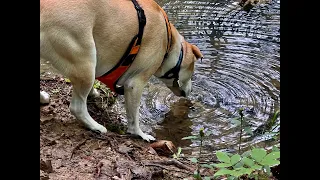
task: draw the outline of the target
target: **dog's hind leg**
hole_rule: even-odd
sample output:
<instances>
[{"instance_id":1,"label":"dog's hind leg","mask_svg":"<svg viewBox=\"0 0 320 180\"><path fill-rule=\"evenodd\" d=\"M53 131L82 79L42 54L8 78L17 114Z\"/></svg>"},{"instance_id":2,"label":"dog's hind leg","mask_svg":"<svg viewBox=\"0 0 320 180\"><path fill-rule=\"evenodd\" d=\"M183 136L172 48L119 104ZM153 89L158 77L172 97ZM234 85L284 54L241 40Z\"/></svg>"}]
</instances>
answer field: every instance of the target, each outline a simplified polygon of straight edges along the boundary
<instances>
[{"instance_id":1,"label":"dog's hind leg","mask_svg":"<svg viewBox=\"0 0 320 180\"><path fill-rule=\"evenodd\" d=\"M95 77L94 72L95 72L94 68L95 68L93 65L89 64L90 65L86 65L82 64L84 65L79 66L79 68L83 68L84 71L79 71L82 72L86 72L81 75L78 74L72 77L71 75L70 79L73 86L73 90L72 97L70 105L70 110L73 115L79 120L83 123L85 124L85 126L94 131L98 131L101 133L106 133L107 129L103 126L96 122L89 114L87 108L87 98L90 92L94 91L93 88L94 81Z\"/></svg>"},{"instance_id":2,"label":"dog's hind leg","mask_svg":"<svg viewBox=\"0 0 320 180\"><path fill-rule=\"evenodd\" d=\"M52 29L47 32L43 32L40 44L40 53L43 57L45 59L49 60L55 68L65 76L70 79L73 89L72 96L69 108L72 114L88 128L94 131L98 131L102 133L106 133L107 129L95 121L89 114L87 108L87 98L91 90L94 93L93 87L95 78L96 58L96 50L94 41L91 30L82 30L80 27L80 31L76 33L80 36L76 36L68 31L64 31L63 29Z\"/></svg>"},{"instance_id":3,"label":"dog's hind leg","mask_svg":"<svg viewBox=\"0 0 320 180\"><path fill-rule=\"evenodd\" d=\"M124 87L125 105L127 114L128 124L128 128L127 132L133 134L137 135L141 137L145 140L149 142L151 140L156 140L153 136L143 133L139 125L139 110L140 102L143 90L147 82L147 80L141 80L145 78L134 78L136 79L131 79L126 82Z\"/></svg>"}]
</instances>

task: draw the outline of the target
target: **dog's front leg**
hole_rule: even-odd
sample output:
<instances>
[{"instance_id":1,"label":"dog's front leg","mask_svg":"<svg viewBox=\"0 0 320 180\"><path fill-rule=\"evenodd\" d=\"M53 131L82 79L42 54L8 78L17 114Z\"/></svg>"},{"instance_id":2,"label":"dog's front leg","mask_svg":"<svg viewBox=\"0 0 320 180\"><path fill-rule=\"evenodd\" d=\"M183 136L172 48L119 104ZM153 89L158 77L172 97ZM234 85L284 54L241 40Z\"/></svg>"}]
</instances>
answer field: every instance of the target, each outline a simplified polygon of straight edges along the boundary
<instances>
[{"instance_id":1,"label":"dog's front leg","mask_svg":"<svg viewBox=\"0 0 320 180\"><path fill-rule=\"evenodd\" d=\"M143 90L147 82L137 78L133 79L129 79L127 83L126 82L124 87L125 105L128 122L128 128L127 132L133 134L137 135L141 137L145 140L149 142L151 140L156 140L153 136L143 133L139 125L139 110L140 102Z\"/></svg>"}]
</instances>

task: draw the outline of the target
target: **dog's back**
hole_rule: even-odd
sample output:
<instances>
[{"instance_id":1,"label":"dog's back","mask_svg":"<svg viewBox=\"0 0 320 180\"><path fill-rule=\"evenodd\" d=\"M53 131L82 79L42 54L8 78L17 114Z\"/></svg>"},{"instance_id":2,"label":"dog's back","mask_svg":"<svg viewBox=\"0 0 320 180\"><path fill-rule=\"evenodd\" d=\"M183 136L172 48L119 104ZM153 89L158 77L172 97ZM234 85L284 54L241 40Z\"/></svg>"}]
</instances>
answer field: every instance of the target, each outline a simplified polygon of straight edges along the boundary
<instances>
[{"instance_id":1,"label":"dog's back","mask_svg":"<svg viewBox=\"0 0 320 180\"><path fill-rule=\"evenodd\" d=\"M70 75L69 71L73 71L74 65L82 62L79 61L90 61L95 67L95 76L100 76L112 68L119 60L126 50L131 40L138 33L138 24L137 13L131 1L126 0L42 0L40 2L40 53L41 57L49 61L62 73L67 76ZM131 69L133 72L137 63L141 71L141 65L146 65L146 69L153 65L155 61L162 60L163 54L158 50L163 48L166 44L166 31L164 24L165 22L157 4L152 1L138 0L139 3L145 12L147 20L141 47L139 54L136 59L137 62L133 63ZM153 57L142 59L138 57Z\"/></svg>"}]
</instances>

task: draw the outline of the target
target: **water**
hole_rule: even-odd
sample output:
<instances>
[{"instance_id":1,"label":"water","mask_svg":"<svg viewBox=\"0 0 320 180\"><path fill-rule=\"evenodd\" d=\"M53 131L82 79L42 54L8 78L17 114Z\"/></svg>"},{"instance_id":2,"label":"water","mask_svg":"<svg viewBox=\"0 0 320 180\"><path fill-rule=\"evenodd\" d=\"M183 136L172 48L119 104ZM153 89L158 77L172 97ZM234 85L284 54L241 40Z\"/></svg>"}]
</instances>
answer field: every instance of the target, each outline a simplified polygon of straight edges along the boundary
<instances>
[{"instance_id":1,"label":"water","mask_svg":"<svg viewBox=\"0 0 320 180\"><path fill-rule=\"evenodd\" d=\"M188 136L196 133L201 125L214 133L204 142L206 155L215 150L225 150L232 151L236 150L239 137L239 130L229 120L239 116L237 109L244 108L244 115L254 133L253 137L244 133L242 148L246 148L250 145L266 146L268 147L275 143L267 136L259 134L258 130L270 120L274 112L280 108L280 1L275 1L255 7L248 13L240 10L235 1L212 0L200 1L157 0L167 13L170 20L187 41L197 45L205 56L202 62L197 62L193 82L193 91L188 100L176 97L156 79L152 78L144 91L141 103L140 114L140 123L144 131L152 131L158 139L164 139L173 141L175 145L183 147L184 153L196 155L199 142L181 140L182 137ZM117 105L120 112L125 115L123 104L123 97L120 97Z\"/></svg>"},{"instance_id":2,"label":"water","mask_svg":"<svg viewBox=\"0 0 320 180\"><path fill-rule=\"evenodd\" d=\"M265 125L272 117L274 112L280 108L280 1L275 1L255 7L248 13L240 10L235 1L195 1L159 0L158 2L168 14L170 20L187 41L197 45L204 55L203 62L196 62L196 70L193 80L193 91L190 98L191 102L184 101L176 97L159 82L154 78L147 87L144 93L140 111L144 124L152 124L157 138L171 140L178 146L182 146L184 150L196 154L198 143L189 141L181 141L182 137L197 133L200 125L214 133L205 141L205 148L207 153L217 150L225 150L232 151L236 150L239 139L239 130L229 121L233 118L239 116L237 109L244 108L245 117L254 132L254 136L245 134L242 147L246 149L249 145L270 146L275 143L267 136L261 135L257 130Z\"/></svg>"}]
</instances>

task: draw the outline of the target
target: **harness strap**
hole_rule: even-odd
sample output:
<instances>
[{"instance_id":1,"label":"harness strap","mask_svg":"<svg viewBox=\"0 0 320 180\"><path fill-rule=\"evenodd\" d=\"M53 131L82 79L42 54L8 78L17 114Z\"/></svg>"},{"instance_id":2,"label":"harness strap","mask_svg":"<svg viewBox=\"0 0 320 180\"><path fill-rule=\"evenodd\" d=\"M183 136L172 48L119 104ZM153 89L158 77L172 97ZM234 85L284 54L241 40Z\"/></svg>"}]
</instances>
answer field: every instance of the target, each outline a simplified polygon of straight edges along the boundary
<instances>
[{"instance_id":1,"label":"harness strap","mask_svg":"<svg viewBox=\"0 0 320 180\"><path fill-rule=\"evenodd\" d=\"M123 95L124 93L124 88L123 86L117 87L117 84L122 75L123 75L133 62L139 51L143 34L145 23L146 25L146 18L144 12L144 11L139 5L136 0L132 0L132 1L137 12L139 23L139 30L138 34L134 36L134 37L130 43L125 53L117 64L113 68L103 75L97 78L95 78L107 85L110 89L118 94Z\"/></svg>"},{"instance_id":2,"label":"harness strap","mask_svg":"<svg viewBox=\"0 0 320 180\"><path fill-rule=\"evenodd\" d=\"M179 80L179 73L181 65L183 58L183 47L181 44L181 49L178 61L176 65L174 66L176 67L174 67L168 71L162 76L160 78L170 79L174 78L178 80Z\"/></svg>"},{"instance_id":3,"label":"harness strap","mask_svg":"<svg viewBox=\"0 0 320 180\"><path fill-rule=\"evenodd\" d=\"M171 27L169 21L168 17L164 10L159 6L162 13L164 17L166 23L167 35L167 41L168 41L167 45L166 54L165 53L164 60L168 55L169 51L171 47L172 35Z\"/></svg>"}]
</instances>

